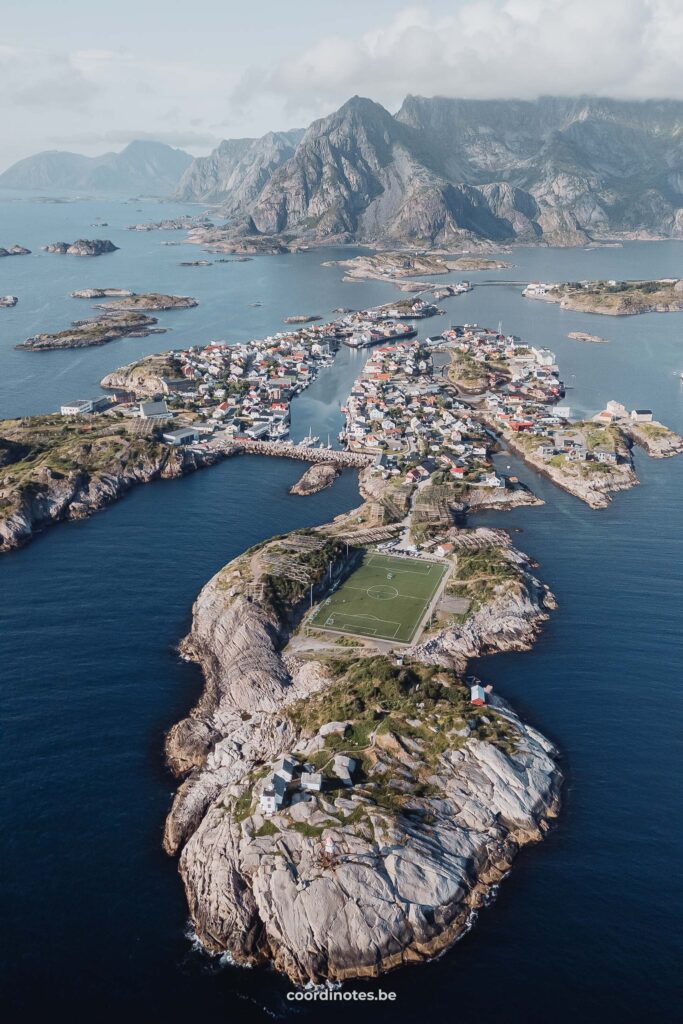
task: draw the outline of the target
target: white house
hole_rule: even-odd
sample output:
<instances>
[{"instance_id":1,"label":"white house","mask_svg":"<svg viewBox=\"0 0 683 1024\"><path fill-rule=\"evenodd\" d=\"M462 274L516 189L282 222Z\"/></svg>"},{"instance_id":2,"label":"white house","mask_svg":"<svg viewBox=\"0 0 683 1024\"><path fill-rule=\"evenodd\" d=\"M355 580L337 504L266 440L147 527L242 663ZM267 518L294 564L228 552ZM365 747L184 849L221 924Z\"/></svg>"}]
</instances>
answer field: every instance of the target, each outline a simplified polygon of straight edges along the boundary
<instances>
[{"instance_id":1,"label":"white house","mask_svg":"<svg viewBox=\"0 0 683 1024\"><path fill-rule=\"evenodd\" d=\"M93 402L90 400L77 400L63 405L60 408L61 415L65 416L80 415L91 413L93 410Z\"/></svg>"},{"instance_id":2,"label":"white house","mask_svg":"<svg viewBox=\"0 0 683 1024\"><path fill-rule=\"evenodd\" d=\"M653 418L653 414L651 410L639 409L635 409L630 412L630 417L633 422L641 423L652 422Z\"/></svg>"},{"instance_id":3,"label":"white house","mask_svg":"<svg viewBox=\"0 0 683 1024\"><path fill-rule=\"evenodd\" d=\"M287 782L280 776L273 774L261 793L260 802L260 810L267 815L275 813L280 810L284 802L287 786Z\"/></svg>"}]
</instances>

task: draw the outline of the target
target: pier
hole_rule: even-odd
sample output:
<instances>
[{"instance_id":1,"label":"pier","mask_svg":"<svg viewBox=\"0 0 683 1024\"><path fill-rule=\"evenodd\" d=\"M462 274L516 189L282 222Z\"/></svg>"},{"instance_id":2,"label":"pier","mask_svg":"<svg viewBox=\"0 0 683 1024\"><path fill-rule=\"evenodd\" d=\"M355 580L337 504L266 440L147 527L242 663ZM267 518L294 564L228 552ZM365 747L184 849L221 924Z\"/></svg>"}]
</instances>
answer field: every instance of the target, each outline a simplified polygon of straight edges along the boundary
<instances>
[{"instance_id":1,"label":"pier","mask_svg":"<svg viewBox=\"0 0 683 1024\"><path fill-rule=\"evenodd\" d=\"M237 438L231 443L234 448L250 454L260 454L287 458L314 463L330 463L345 468L353 468L360 469L371 465L375 462L376 456L368 453L355 452L316 448L289 442L255 440L243 438Z\"/></svg>"}]
</instances>

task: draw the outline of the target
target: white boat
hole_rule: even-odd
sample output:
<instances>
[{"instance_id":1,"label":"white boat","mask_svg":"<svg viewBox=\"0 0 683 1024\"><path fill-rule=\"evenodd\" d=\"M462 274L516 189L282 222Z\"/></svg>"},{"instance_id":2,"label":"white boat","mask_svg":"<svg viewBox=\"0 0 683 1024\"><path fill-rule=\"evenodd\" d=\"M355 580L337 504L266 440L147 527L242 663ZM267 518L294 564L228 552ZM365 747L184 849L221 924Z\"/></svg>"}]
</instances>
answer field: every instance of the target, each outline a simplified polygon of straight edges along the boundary
<instances>
[{"instance_id":1,"label":"white boat","mask_svg":"<svg viewBox=\"0 0 683 1024\"><path fill-rule=\"evenodd\" d=\"M308 447L312 447L317 444L320 440L318 436L312 435L312 428L309 428L309 434L304 437L299 443L301 446Z\"/></svg>"}]
</instances>

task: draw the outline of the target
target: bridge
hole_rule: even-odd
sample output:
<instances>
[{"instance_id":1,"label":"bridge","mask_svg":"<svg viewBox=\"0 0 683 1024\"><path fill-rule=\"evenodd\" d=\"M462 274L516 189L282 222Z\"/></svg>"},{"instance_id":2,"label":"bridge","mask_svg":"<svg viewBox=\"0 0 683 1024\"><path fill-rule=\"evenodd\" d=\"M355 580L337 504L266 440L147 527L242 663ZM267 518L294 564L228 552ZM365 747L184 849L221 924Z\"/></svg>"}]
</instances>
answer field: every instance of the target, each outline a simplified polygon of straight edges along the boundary
<instances>
[{"instance_id":1,"label":"bridge","mask_svg":"<svg viewBox=\"0 0 683 1024\"><path fill-rule=\"evenodd\" d=\"M487 279L471 282L472 287L497 286L502 286L526 287L532 282L526 281L516 281L499 278L500 279Z\"/></svg>"},{"instance_id":2,"label":"bridge","mask_svg":"<svg viewBox=\"0 0 683 1024\"><path fill-rule=\"evenodd\" d=\"M359 469L372 465L377 456L367 453L315 448L289 442L254 440L246 438L236 438L231 443L234 448L245 453L256 454L288 458L317 464L322 463L334 464L338 466Z\"/></svg>"}]
</instances>

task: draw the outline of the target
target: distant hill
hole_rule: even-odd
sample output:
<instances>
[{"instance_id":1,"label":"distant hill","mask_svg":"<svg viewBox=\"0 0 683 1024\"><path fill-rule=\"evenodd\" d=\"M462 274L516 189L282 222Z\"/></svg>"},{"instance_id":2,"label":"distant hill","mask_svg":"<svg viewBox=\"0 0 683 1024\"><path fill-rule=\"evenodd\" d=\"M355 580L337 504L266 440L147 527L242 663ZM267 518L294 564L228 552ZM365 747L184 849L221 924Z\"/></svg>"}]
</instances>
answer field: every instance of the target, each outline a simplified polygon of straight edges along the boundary
<instances>
[{"instance_id":1,"label":"distant hill","mask_svg":"<svg viewBox=\"0 0 683 1024\"><path fill-rule=\"evenodd\" d=\"M161 143L150 141L133 141L119 153L108 153L94 158L63 151L45 151L17 162L0 175L0 186L22 189L57 190L74 190L102 193L148 194L166 196L174 192L181 177L194 160L190 154Z\"/></svg>"},{"instance_id":2,"label":"distant hill","mask_svg":"<svg viewBox=\"0 0 683 1024\"><path fill-rule=\"evenodd\" d=\"M626 102L594 97L547 97L531 102L510 100L482 101L408 96L395 116L371 100L355 96L334 113L313 123L305 133L269 134L262 139L224 142L208 157L195 160L184 175L177 196L182 199L218 202L240 230L269 234L287 233L310 239L448 245L487 242L541 242L570 245L607 237L683 237L683 102L671 101Z\"/></svg>"}]
</instances>

